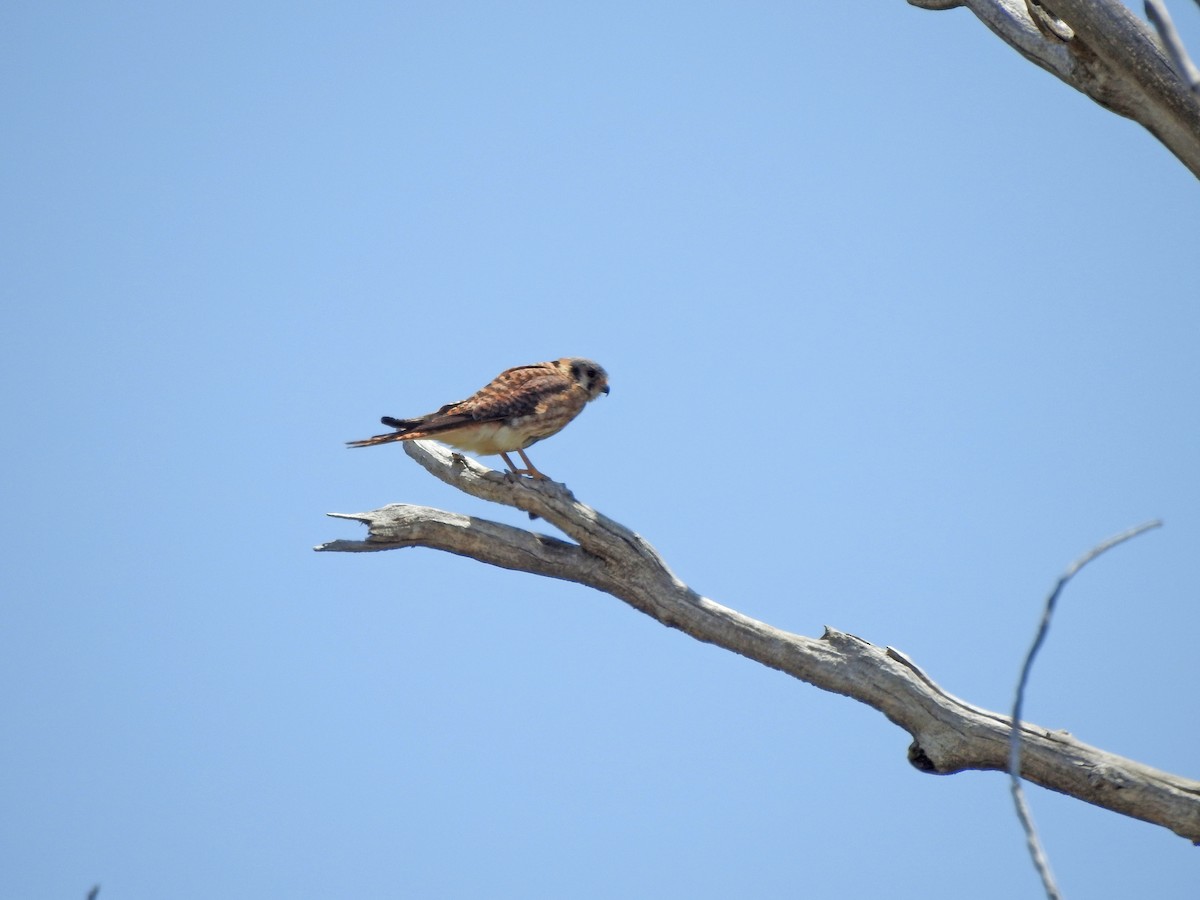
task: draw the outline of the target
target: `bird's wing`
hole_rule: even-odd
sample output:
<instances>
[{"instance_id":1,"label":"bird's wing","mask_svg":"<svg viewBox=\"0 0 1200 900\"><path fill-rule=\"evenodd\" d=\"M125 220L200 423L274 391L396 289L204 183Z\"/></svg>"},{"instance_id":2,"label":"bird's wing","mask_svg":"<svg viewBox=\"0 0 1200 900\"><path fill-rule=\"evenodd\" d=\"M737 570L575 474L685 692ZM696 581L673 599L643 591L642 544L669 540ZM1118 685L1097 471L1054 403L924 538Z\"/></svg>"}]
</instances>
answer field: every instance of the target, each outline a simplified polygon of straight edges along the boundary
<instances>
[{"instance_id":1,"label":"bird's wing","mask_svg":"<svg viewBox=\"0 0 1200 900\"><path fill-rule=\"evenodd\" d=\"M443 406L435 412L424 416L405 420L384 417L381 422L404 432L417 431L430 435L472 424L505 421L542 412L552 397L569 392L573 383L556 370L544 365L530 365L507 370L483 388L465 400Z\"/></svg>"}]
</instances>

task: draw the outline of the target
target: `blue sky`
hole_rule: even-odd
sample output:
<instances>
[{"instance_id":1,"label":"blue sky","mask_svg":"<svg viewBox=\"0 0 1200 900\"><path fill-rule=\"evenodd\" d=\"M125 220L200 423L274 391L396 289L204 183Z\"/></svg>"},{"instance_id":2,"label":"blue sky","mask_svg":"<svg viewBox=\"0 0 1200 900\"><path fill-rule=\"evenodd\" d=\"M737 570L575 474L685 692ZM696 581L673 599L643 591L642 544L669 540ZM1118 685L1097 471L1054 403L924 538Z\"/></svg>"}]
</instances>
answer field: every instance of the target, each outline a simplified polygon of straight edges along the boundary
<instances>
[{"instance_id":1,"label":"blue sky","mask_svg":"<svg viewBox=\"0 0 1200 900\"><path fill-rule=\"evenodd\" d=\"M964 10L932 14L898 2L847 7L785 4L205 4L10 5L1 13L3 375L6 380L0 641L5 739L0 744L0 896L133 898L894 896L1002 898L1039 896L1002 775L921 776L904 761L909 738L874 712L665 629L603 594L423 550L347 556L312 553L313 544L362 532L325 514L417 502L544 529L436 483L394 446L349 452L342 442L376 433L379 415L414 415L467 395L505 367L569 354L595 357L609 369L613 390L532 457L583 500L645 535L696 590L777 626L813 636L826 624L904 651L950 692L989 709L1005 709L1044 597L1063 567L1099 540L1152 517L1167 525L1099 560L1070 586L1030 687L1029 719L1150 765L1198 778L1200 450L1196 180L1141 128L1106 112L1018 57ZM1033 788L1029 799L1067 896L1193 898L1200 880L1195 849L1167 832ZM1178 25L1200 47L1196 11L1179 4Z\"/></svg>"}]
</instances>

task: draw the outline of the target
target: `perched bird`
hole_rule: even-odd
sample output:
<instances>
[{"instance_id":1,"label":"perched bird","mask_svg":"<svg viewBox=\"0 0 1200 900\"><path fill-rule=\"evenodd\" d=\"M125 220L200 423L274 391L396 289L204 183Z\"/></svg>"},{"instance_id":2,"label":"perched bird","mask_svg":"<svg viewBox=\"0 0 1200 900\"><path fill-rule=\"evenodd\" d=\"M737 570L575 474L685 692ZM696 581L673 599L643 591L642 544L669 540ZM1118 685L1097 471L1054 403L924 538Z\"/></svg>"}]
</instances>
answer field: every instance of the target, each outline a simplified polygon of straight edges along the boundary
<instances>
[{"instance_id":1,"label":"perched bird","mask_svg":"<svg viewBox=\"0 0 1200 900\"><path fill-rule=\"evenodd\" d=\"M514 475L527 475L545 481L547 477L537 470L523 451L531 445L558 432L581 412L588 402L609 391L606 371L594 361L580 358L562 358L557 360L507 369L468 399L440 407L436 412L410 419L382 418L380 422L397 429L393 432L347 443L351 447L364 447L396 441L431 438L457 448L484 455L499 454ZM526 467L518 470L508 456L508 451L517 451Z\"/></svg>"}]
</instances>

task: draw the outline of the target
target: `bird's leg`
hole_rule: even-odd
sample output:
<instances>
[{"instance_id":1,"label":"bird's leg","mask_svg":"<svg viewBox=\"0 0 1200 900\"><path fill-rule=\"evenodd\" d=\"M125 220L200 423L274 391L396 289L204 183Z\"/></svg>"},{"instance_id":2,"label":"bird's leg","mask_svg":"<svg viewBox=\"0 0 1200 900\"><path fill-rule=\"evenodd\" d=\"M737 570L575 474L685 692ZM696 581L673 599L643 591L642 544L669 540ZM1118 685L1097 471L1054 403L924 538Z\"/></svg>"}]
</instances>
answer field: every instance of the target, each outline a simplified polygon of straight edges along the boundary
<instances>
[{"instance_id":1,"label":"bird's leg","mask_svg":"<svg viewBox=\"0 0 1200 900\"><path fill-rule=\"evenodd\" d=\"M531 478L546 480L546 476L541 474L529 461L529 457L516 450L526 464L527 468L519 469L513 464L506 452L500 450L500 454L504 459L504 464L509 467L509 473L510 478L521 478L522 475L527 475Z\"/></svg>"},{"instance_id":2,"label":"bird's leg","mask_svg":"<svg viewBox=\"0 0 1200 900\"><path fill-rule=\"evenodd\" d=\"M548 481L550 479L535 467L522 449L518 448L516 452L519 454L526 466L525 473L538 480Z\"/></svg>"},{"instance_id":3,"label":"bird's leg","mask_svg":"<svg viewBox=\"0 0 1200 900\"><path fill-rule=\"evenodd\" d=\"M516 452L520 455L526 466L524 469L520 469L515 466L507 453L502 451L500 454L510 471L510 475L515 476L528 475L533 478L539 480L549 480L545 475L536 469L522 450L518 449Z\"/></svg>"}]
</instances>

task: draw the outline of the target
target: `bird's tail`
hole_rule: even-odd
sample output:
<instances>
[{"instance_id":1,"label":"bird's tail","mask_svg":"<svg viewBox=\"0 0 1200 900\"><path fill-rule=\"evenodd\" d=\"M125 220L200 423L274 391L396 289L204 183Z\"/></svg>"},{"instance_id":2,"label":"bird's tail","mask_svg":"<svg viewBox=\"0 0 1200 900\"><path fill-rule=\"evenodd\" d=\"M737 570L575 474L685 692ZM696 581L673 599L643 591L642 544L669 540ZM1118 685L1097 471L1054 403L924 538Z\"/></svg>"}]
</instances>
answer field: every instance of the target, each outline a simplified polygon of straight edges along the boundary
<instances>
[{"instance_id":1,"label":"bird's tail","mask_svg":"<svg viewBox=\"0 0 1200 900\"><path fill-rule=\"evenodd\" d=\"M367 447L406 439L419 420L402 420L386 416L381 419L382 424L391 426L399 430L384 434L376 435L365 439L346 442L348 447Z\"/></svg>"},{"instance_id":2,"label":"bird's tail","mask_svg":"<svg viewBox=\"0 0 1200 900\"><path fill-rule=\"evenodd\" d=\"M397 441L405 439L406 435L400 432L389 432L391 433L376 435L365 439L345 442L347 446L352 448L372 446Z\"/></svg>"}]
</instances>

